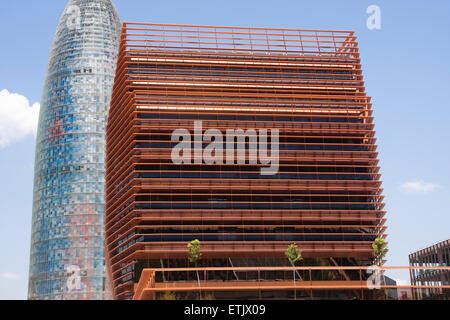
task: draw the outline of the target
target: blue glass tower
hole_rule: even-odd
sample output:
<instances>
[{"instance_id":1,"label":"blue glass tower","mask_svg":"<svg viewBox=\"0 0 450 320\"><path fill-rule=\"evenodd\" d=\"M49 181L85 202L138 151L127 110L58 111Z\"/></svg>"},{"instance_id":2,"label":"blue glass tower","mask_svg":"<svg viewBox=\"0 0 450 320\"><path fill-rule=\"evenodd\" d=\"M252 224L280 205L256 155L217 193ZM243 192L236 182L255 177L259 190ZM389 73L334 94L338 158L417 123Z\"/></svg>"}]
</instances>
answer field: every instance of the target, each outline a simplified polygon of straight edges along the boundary
<instances>
[{"instance_id":1,"label":"blue glass tower","mask_svg":"<svg viewBox=\"0 0 450 320\"><path fill-rule=\"evenodd\" d=\"M104 211L105 133L107 118L115 72L121 29L120 19L111 0L71 0L62 15L56 33L48 66L41 106L36 149L29 285L28 299L71 299L103 299L108 298L104 253Z\"/></svg>"}]
</instances>

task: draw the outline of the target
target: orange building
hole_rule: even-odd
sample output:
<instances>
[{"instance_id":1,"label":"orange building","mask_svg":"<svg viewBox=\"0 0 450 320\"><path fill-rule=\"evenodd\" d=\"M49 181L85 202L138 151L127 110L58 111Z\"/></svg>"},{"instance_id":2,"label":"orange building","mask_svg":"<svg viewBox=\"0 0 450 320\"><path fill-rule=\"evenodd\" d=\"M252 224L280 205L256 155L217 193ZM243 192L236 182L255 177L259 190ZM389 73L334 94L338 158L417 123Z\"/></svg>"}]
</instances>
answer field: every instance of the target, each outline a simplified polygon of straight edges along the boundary
<instances>
[{"instance_id":1,"label":"orange building","mask_svg":"<svg viewBox=\"0 0 450 320\"><path fill-rule=\"evenodd\" d=\"M107 130L105 250L113 293L116 299L132 299L144 269L165 269L155 281L176 282L204 279L208 269L210 281L225 281L249 276L250 267L291 267L285 253L289 245L295 243L302 252L302 266L370 266L376 263L371 245L376 237L385 237L385 216L370 98L366 95L356 37L353 32L281 29L191 26L124 23ZM238 129L247 132L279 132L279 136L268 139L269 146L278 148L278 171L270 175L261 174L264 163L250 160L252 135L244 136L244 146L245 161L207 163L203 158L207 130L224 133ZM190 159L178 164L173 158L173 151L179 142L172 139L176 129L191 133L192 138ZM202 257L196 264L200 271L189 273L188 243L195 239L200 240ZM331 279L361 280L361 274L335 269L316 276ZM215 298L247 298L249 292L215 290ZM292 272L266 270L264 280L274 281L282 277L292 277ZM272 293L268 290L264 298L291 297L289 290ZM190 292L178 290L179 298L190 298ZM343 297L336 293L321 292L324 297ZM308 278L312 281L316 277L310 270Z\"/></svg>"}]
</instances>

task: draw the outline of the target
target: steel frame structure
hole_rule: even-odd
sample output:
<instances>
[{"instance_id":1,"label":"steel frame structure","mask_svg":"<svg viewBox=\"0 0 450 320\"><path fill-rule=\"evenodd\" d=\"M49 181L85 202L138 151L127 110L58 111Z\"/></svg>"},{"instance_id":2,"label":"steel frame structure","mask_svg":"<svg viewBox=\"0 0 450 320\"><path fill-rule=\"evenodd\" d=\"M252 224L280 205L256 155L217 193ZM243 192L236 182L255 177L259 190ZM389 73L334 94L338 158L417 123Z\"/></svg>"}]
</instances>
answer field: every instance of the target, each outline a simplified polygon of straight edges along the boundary
<instances>
[{"instance_id":1,"label":"steel frame structure","mask_svg":"<svg viewBox=\"0 0 450 320\"><path fill-rule=\"evenodd\" d=\"M254 263L270 266L269 262L257 262L258 258L283 260L286 247L294 242L299 245L305 258L332 258L339 264L368 265L375 263L371 244L376 237L386 237L385 215L370 97L366 96L356 36L352 31L334 31L194 26L124 23L107 130L105 251L114 296L118 299L131 299L143 268L161 259L161 267L176 260L187 260L186 244L193 239L201 239L203 256L206 265L224 267L223 260L242 259L254 259ZM203 129L280 129L280 172L270 179L258 175L259 165L174 165L171 160L171 134L175 129L184 128L192 131L194 120L203 120Z\"/></svg>"}]
</instances>

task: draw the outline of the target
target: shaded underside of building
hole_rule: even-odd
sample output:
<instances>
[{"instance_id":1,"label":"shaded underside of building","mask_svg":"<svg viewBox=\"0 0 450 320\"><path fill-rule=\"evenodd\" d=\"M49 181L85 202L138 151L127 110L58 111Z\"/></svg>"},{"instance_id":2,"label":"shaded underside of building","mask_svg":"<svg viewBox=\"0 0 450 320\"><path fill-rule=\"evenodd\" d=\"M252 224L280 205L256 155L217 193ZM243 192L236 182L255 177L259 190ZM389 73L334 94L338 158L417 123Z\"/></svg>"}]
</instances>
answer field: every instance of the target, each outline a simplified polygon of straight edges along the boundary
<instances>
[{"instance_id":1,"label":"shaded underside of building","mask_svg":"<svg viewBox=\"0 0 450 320\"><path fill-rule=\"evenodd\" d=\"M196 267L226 267L231 269L212 281L240 277L232 268L260 266L276 267L291 266L284 253L290 244L296 243L303 253L302 265L331 266L369 266L376 263L371 245L376 237L385 237L385 215L371 102L365 91L356 37L353 32L190 26L126 23L123 28L117 69L107 129L105 244L109 274L115 299L132 299L144 268L189 268L187 243L195 239L200 240L202 257ZM226 132L231 129L254 130L279 129L279 171L273 175L261 175L261 163L207 164L193 159L191 163L175 164L170 154L178 143L171 140L175 129L187 129L195 137L195 123L201 122L201 134L210 129ZM320 275L330 280L342 277L347 281L360 280L360 274L339 270ZM187 281L181 272L170 274L172 282ZM278 279L278 275L268 273L264 280ZM278 292L273 298L286 296L286 292ZM245 147L249 146L251 139L247 137ZM165 282L169 274L161 273Z\"/></svg>"}]
</instances>

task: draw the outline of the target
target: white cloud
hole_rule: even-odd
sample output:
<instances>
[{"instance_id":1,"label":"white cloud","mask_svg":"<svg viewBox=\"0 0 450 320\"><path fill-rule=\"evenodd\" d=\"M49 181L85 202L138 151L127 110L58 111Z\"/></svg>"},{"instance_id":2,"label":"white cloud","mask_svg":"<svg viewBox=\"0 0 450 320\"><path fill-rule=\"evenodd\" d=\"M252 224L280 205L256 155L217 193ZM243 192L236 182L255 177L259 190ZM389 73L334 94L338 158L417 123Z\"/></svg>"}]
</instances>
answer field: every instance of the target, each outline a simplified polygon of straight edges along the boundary
<instances>
[{"instance_id":1,"label":"white cloud","mask_svg":"<svg viewBox=\"0 0 450 320\"><path fill-rule=\"evenodd\" d=\"M28 99L20 94L11 93L5 89L0 91L0 149L6 147L12 143L18 141L25 139L28 135L36 134L39 114L40 105L38 102L31 105Z\"/></svg>"},{"instance_id":2,"label":"white cloud","mask_svg":"<svg viewBox=\"0 0 450 320\"><path fill-rule=\"evenodd\" d=\"M0 273L0 278L2 279L11 280L15 280L20 278L18 274L7 272L3 272L5 273Z\"/></svg>"},{"instance_id":3,"label":"white cloud","mask_svg":"<svg viewBox=\"0 0 450 320\"><path fill-rule=\"evenodd\" d=\"M400 185L400 190L408 194L426 194L437 190L441 188L442 187L438 184L428 183L422 181L416 180L418 181L414 181L406 182Z\"/></svg>"}]
</instances>

